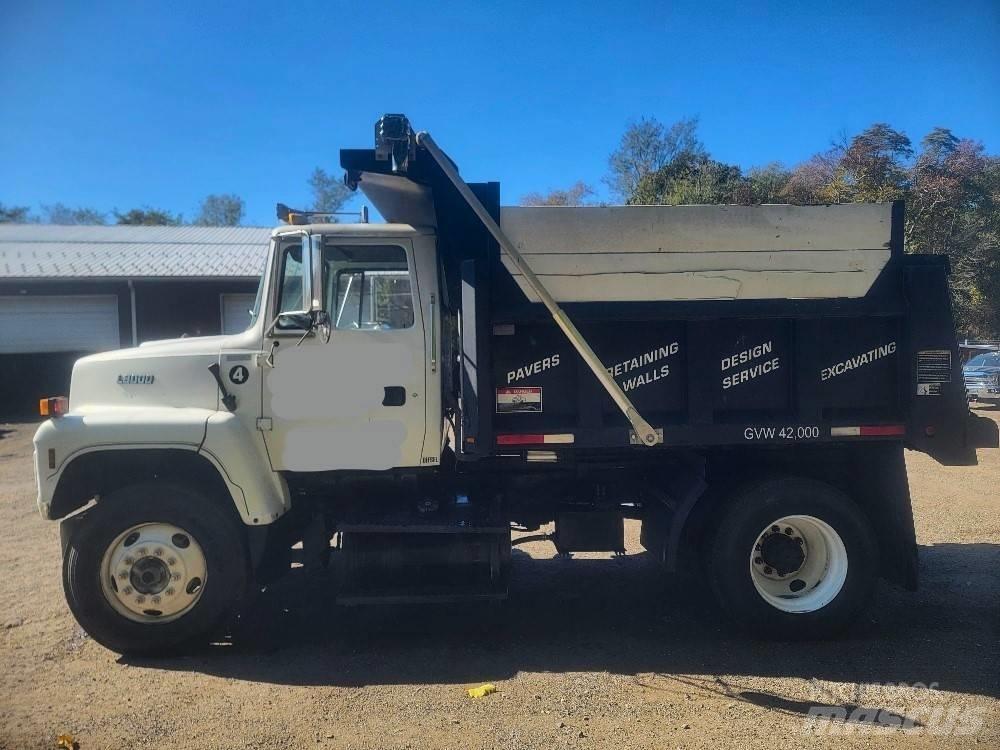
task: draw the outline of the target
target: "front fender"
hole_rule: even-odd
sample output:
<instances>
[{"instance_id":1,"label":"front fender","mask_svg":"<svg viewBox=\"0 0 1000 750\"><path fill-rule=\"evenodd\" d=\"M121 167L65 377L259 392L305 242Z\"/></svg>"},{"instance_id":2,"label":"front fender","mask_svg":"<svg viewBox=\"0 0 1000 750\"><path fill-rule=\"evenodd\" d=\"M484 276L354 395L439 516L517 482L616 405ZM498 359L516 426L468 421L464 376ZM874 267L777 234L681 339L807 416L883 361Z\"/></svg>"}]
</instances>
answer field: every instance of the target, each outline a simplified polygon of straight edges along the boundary
<instances>
[{"instance_id":1,"label":"front fender","mask_svg":"<svg viewBox=\"0 0 1000 750\"><path fill-rule=\"evenodd\" d=\"M70 463L82 455L96 451L140 449L147 450L160 448L197 451L204 439L207 421L214 411L194 408L180 409L143 406L109 408L98 411L79 410L42 423L33 437L36 484L38 488L37 504L41 517L51 519L51 507L59 482Z\"/></svg>"},{"instance_id":2,"label":"front fender","mask_svg":"<svg viewBox=\"0 0 1000 750\"><path fill-rule=\"evenodd\" d=\"M38 510L44 519L53 520L52 506L61 482L72 462L87 454L111 451L191 451L211 463L224 483L236 510L246 525L262 525L272 523L290 508L290 496L285 480L271 469L260 433L251 432L232 414L204 409L163 408L144 406L103 409L99 411L77 411L42 423L34 437L34 456Z\"/></svg>"}]
</instances>

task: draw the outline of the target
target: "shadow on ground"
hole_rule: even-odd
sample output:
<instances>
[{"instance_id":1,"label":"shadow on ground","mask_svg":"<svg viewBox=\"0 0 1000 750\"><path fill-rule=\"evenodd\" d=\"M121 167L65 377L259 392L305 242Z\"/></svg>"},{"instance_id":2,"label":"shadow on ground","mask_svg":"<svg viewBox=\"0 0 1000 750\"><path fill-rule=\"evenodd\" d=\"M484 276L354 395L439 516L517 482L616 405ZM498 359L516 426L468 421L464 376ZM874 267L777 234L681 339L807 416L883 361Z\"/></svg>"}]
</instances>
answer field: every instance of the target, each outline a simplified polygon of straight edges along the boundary
<instances>
[{"instance_id":1,"label":"shadow on ground","mask_svg":"<svg viewBox=\"0 0 1000 750\"><path fill-rule=\"evenodd\" d=\"M170 660L122 660L153 668L192 671L244 680L287 685L466 684L513 678L518 672L605 672L624 675L651 675L654 683L671 685L691 679L753 703L718 678L688 678L684 675L793 677L851 683L938 683L942 690L1000 697L1000 620L997 572L1000 568L1000 544L947 544L920 547L922 590L913 594L883 584L868 615L837 641L784 643L753 641L722 625L700 578L661 579L645 554L605 560L533 559L519 555L513 566L512 597L500 610L481 606L421 606L345 609L331 604L332 575L292 578L266 591L226 642L195 655Z\"/></svg>"}]
</instances>

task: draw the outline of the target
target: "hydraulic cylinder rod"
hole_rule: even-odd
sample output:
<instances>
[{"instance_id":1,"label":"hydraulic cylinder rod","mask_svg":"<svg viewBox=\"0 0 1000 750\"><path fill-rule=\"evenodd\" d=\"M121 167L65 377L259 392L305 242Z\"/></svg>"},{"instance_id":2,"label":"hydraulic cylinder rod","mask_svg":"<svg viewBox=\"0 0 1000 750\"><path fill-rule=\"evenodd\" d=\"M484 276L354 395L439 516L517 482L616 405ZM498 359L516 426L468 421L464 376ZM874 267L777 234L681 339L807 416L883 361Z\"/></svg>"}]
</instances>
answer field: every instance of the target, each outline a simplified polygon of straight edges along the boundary
<instances>
[{"instance_id":1,"label":"hydraulic cylinder rod","mask_svg":"<svg viewBox=\"0 0 1000 750\"><path fill-rule=\"evenodd\" d=\"M659 434L638 412L631 401L611 375L583 336L554 299L492 217L458 173L452 162L434 141L430 134L425 131L417 134L416 140L419 145L425 148L462 196L524 278L527 284L543 303L556 323L627 419L639 441L644 445L653 446L660 442Z\"/></svg>"}]
</instances>

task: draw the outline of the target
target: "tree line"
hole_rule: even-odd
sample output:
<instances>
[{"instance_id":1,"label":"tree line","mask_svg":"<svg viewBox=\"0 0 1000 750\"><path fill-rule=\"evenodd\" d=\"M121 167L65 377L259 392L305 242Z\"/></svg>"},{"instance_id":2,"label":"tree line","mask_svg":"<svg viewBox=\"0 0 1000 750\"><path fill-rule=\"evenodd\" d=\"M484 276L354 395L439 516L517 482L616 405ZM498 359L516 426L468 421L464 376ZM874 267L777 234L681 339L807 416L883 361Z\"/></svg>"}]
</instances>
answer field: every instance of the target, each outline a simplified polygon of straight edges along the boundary
<instances>
[{"instance_id":1,"label":"tree line","mask_svg":"<svg viewBox=\"0 0 1000 750\"><path fill-rule=\"evenodd\" d=\"M122 211L115 209L104 211L91 207L73 207L60 203L41 205L38 213L33 212L30 206L0 204L0 223L41 223L61 225L94 225L177 226L188 224L200 226L240 226L245 216L245 202L240 196L230 193L209 194L202 200L196 217L191 222L186 222L182 214L159 208L144 206ZM310 210L331 212L339 210L350 196L350 192L340 179L317 167L307 180L312 199Z\"/></svg>"},{"instance_id":2,"label":"tree line","mask_svg":"<svg viewBox=\"0 0 1000 750\"><path fill-rule=\"evenodd\" d=\"M904 248L909 253L942 253L950 259L953 308L960 335L979 338L1000 338L1000 156L988 154L981 142L958 136L945 127L934 128L915 145L906 134L880 122L851 137L842 137L823 150L791 168L776 162L747 169L714 159L698 135L698 118L685 118L668 125L650 117L629 123L608 160L608 171L604 180L615 202L633 205L730 204L792 203L800 205L905 200ZM148 206L109 212L89 207L70 207L60 203L42 206L39 215L26 206L0 204L0 222L68 224L177 225L186 224L183 215ZM206 226L237 226L245 216L245 202L237 195L224 193L206 195L192 224ZM339 210L351 195L338 177L316 167L307 181L311 197L309 210L331 212ZM592 185L579 180L568 187L522 196L522 205L572 206L594 204L597 193Z\"/></svg>"},{"instance_id":3,"label":"tree line","mask_svg":"<svg viewBox=\"0 0 1000 750\"><path fill-rule=\"evenodd\" d=\"M668 125L650 117L630 123L608 159L608 171L604 181L616 202L634 205L735 204L788 203L802 205L905 200L904 250L911 253L942 253L950 259L952 303L958 329L962 337L1000 338L1000 156L988 154L980 141L959 137L947 128L935 127L915 145L905 133L878 122L853 137L843 137L798 165L787 167L777 162L746 169L714 159L698 136L698 119L689 117ZM564 189L524 195L522 205L564 206L593 204L596 190L582 180Z\"/></svg>"}]
</instances>

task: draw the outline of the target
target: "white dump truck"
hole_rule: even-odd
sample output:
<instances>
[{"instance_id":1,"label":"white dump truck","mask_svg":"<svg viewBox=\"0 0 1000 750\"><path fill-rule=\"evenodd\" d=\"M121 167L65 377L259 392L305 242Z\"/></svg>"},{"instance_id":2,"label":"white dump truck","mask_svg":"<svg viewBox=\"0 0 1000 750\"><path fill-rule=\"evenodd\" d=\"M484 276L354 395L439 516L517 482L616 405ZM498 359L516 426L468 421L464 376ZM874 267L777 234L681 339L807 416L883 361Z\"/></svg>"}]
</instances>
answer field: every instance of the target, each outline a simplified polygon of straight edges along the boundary
<instances>
[{"instance_id":1,"label":"white dump truck","mask_svg":"<svg viewBox=\"0 0 1000 750\"><path fill-rule=\"evenodd\" d=\"M850 625L880 577L909 588L916 585L916 548L903 456L904 446L927 453L946 464L974 464L978 447L997 447L996 427L968 411L950 311L945 259L903 254L901 205L500 208L498 183L467 184L428 133L415 134L404 116L387 114L377 123L375 148L340 152L348 186L362 190L388 223L344 224L281 206L249 327L240 334L162 341L82 358L74 367L70 394L42 402L50 417L35 434L38 507L43 518L61 520L65 593L78 622L99 642L122 653L174 650L204 641L247 601L254 589L285 574L293 563L336 568L331 596L344 603L503 599L507 594L513 531L539 533L560 552L624 552L624 519L639 519L645 553L666 572L687 569L704 578L730 618L764 636L825 636Z\"/></svg>"}]
</instances>

